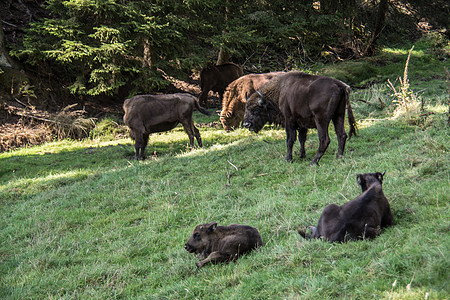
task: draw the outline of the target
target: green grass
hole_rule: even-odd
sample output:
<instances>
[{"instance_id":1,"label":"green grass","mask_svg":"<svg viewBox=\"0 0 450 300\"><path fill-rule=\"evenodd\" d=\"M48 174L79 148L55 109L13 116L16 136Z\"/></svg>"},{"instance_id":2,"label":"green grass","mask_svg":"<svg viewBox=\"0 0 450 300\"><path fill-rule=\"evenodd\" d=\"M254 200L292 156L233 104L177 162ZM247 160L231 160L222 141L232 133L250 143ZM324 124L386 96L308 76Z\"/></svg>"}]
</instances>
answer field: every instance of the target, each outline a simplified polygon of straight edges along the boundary
<instances>
[{"instance_id":1,"label":"green grass","mask_svg":"<svg viewBox=\"0 0 450 300\"><path fill-rule=\"evenodd\" d=\"M187 136L180 127L166 133L152 135L147 151L150 157L144 161L129 160L135 151L129 138L111 139L113 122L106 121L107 139L96 132L94 138L81 141L62 141L0 154L0 299L78 298L83 299L136 298L153 299L321 299L336 298L359 299L448 299L449 261L450 130L446 123L445 89L440 89L438 81L430 80L429 84L437 93L425 99L429 110L435 113L416 126L391 118L392 102L387 102L382 110L371 97L375 92L389 100L388 90L373 88L354 92L353 98L362 97L374 103L352 102L359 124L359 135L348 142L343 159L336 159L337 143L334 130L330 125L331 143L318 168L308 166L319 144L315 131L310 132L306 146L307 160L298 159L299 146L296 142L294 163L285 163L285 134L283 129L267 127L257 135L241 129L228 134L212 125L199 127L205 148L189 149ZM391 205L396 224L374 240L334 244L318 240L306 241L297 232L298 228L316 224L323 208L330 203L342 204L360 194L355 173L386 171L383 189ZM220 226L238 222L259 228L265 246L233 263L209 265L197 270L195 256L183 249L195 225L216 220ZM217 121L218 116L206 117L196 113L194 119L202 124ZM412 81L412 88L416 88L422 81Z\"/></svg>"}]
</instances>

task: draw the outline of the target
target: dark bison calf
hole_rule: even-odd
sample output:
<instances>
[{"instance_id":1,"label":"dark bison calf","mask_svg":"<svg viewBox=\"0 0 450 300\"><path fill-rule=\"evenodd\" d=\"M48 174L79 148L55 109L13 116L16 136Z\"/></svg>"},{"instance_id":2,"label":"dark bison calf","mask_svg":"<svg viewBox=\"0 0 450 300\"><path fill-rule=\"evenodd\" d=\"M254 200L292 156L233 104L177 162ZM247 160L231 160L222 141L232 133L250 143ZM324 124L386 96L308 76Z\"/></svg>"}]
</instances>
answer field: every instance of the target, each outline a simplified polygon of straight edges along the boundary
<instances>
[{"instance_id":1,"label":"dark bison calf","mask_svg":"<svg viewBox=\"0 0 450 300\"><path fill-rule=\"evenodd\" d=\"M189 137L190 147L194 147L194 137L196 138L199 146L202 147L202 143L199 131L194 125L192 114L195 107L203 114L210 115L210 113L201 107L195 97L187 93L178 93L176 94L154 95L139 95L126 100L123 105L125 113L123 118L124 122L130 129L131 138L135 140L136 159L144 159L144 152L148 142L149 134L159 132L169 131L181 123Z\"/></svg>"},{"instance_id":2,"label":"dark bison calf","mask_svg":"<svg viewBox=\"0 0 450 300\"><path fill-rule=\"evenodd\" d=\"M209 63L206 67L201 70L200 75L200 84L201 92L199 96L199 101L202 106L207 107L207 99L209 91L218 92L221 101L223 94L229 83L244 75L241 67L231 62L228 62L220 65L216 65Z\"/></svg>"},{"instance_id":3,"label":"dark bison calf","mask_svg":"<svg viewBox=\"0 0 450 300\"><path fill-rule=\"evenodd\" d=\"M235 260L244 254L263 245L262 239L257 229L246 225L232 224L228 226L217 226L217 222L212 222L208 224L203 224L196 226L193 233L185 245L185 249L189 252L192 253L200 254L204 259L196 263L197 267L202 267L208 263L227 262Z\"/></svg>"},{"instance_id":4,"label":"dark bison calf","mask_svg":"<svg viewBox=\"0 0 450 300\"><path fill-rule=\"evenodd\" d=\"M365 239L366 238L370 239L375 237L380 234L382 228L393 225L394 221L390 208L389 203L382 190L382 181L385 173L378 173L357 174L357 180L362 189L362 194L356 198L340 206L333 204L328 205L323 211L319 219L317 228L310 225L311 235L299 230L299 233L305 238L324 238L331 242L345 242L349 240Z\"/></svg>"}]
</instances>

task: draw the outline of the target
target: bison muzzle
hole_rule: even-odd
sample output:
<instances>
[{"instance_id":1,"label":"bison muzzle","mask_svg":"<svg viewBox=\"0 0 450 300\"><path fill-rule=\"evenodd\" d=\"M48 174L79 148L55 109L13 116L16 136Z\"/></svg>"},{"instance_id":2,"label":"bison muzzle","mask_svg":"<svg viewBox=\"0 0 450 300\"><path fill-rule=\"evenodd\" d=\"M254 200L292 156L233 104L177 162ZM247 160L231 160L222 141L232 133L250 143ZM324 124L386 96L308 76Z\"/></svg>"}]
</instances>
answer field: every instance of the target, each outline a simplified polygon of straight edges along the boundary
<instances>
[{"instance_id":1,"label":"bison muzzle","mask_svg":"<svg viewBox=\"0 0 450 300\"><path fill-rule=\"evenodd\" d=\"M203 224L196 226L191 236L185 245L185 248L188 252L198 254L204 259L195 264L200 268L209 263L226 262L232 261L238 259L241 255L249 252L263 245L261 236L256 228L246 225L232 224L228 226L217 226L217 222L210 222L212 223Z\"/></svg>"}]
</instances>

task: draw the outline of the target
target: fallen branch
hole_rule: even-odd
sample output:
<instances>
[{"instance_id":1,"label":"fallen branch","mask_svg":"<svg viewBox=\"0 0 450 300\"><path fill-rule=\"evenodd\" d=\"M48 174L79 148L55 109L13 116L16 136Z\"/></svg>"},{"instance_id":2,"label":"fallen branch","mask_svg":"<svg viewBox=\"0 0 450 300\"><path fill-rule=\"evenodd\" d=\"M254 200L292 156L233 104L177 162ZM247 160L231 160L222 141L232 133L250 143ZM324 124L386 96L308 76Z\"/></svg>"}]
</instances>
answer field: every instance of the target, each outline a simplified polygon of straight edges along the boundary
<instances>
[{"instance_id":1,"label":"fallen branch","mask_svg":"<svg viewBox=\"0 0 450 300\"><path fill-rule=\"evenodd\" d=\"M228 160L227 161L228 163L236 169L237 172L239 170L237 166L236 166Z\"/></svg>"},{"instance_id":2,"label":"fallen branch","mask_svg":"<svg viewBox=\"0 0 450 300\"><path fill-rule=\"evenodd\" d=\"M12 106L6 104L6 110L10 113L20 116L35 119L41 121L53 123L57 123L53 120L49 119L51 117L44 114L40 114L35 112L31 112Z\"/></svg>"},{"instance_id":3,"label":"fallen branch","mask_svg":"<svg viewBox=\"0 0 450 300\"><path fill-rule=\"evenodd\" d=\"M370 104L368 101L358 98L359 99L355 99L355 101L364 102L362 103Z\"/></svg>"}]
</instances>

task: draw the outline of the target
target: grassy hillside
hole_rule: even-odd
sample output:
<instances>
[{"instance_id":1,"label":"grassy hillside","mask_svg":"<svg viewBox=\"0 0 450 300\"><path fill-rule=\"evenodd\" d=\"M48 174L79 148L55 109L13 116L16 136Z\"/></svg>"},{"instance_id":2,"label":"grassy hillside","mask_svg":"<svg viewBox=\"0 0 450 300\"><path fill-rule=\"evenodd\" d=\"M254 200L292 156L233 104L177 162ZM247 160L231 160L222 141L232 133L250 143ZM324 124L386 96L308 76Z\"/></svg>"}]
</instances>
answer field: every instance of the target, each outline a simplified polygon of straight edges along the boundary
<instances>
[{"instance_id":1,"label":"grassy hillside","mask_svg":"<svg viewBox=\"0 0 450 300\"><path fill-rule=\"evenodd\" d=\"M152 135L147 151L149 158L144 161L128 160L134 151L130 138L112 140L103 138L80 141L62 141L0 154L0 202L1 206L0 267L0 298L26 299L56 298L245 299L314 299L337 298L368 299L440 299L448 297L449 261L450 140L446 112L446 86L435 75L411 79L411 89L416 90L426 82L435 93L421 96L429 115L421 112L413 116L393 118L395 103L384 82L368 89L354 91L352 95L353 108L359 123L359 135L348 142L343 159L336 159L337 144L334 128L330 126L331 143L318 168L308 166L318 146L316 131L310 132L306 146L307 160L298 159L299 146L296 142L293 163L285 163L285 134L283 129L270 127L257 134L241 129L229 134L213 126L200 127L205 148L187 149L188 139L181 127L167 133ZM391 204L395 224L374 240L332 244L320 240L308 241L301 238L296 229L316 224L322 210L329 203L342 204L360 194L355 173L385 171L384 191ZM196 225L216 220L221 226L235 223L248 224L259 229L265 244L261 249L243 257L235 263L212 265L197 270L195 263L198 259L184 250L184 245ZM218 120L217 116L207 118L196 113L194 120L207 124ZM403 68L401 63L395 73L402 76ZM442 69L444 62L434 61Z\"/></svg>"}]
</instances>

